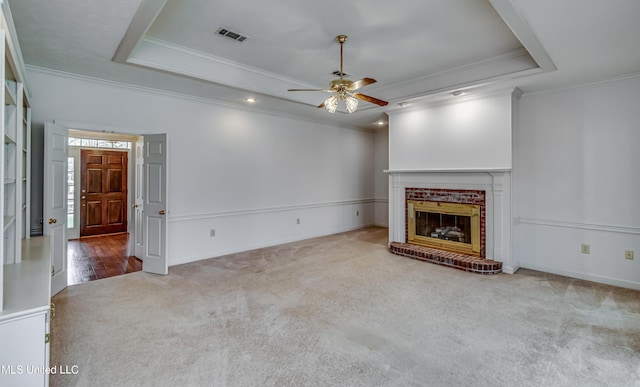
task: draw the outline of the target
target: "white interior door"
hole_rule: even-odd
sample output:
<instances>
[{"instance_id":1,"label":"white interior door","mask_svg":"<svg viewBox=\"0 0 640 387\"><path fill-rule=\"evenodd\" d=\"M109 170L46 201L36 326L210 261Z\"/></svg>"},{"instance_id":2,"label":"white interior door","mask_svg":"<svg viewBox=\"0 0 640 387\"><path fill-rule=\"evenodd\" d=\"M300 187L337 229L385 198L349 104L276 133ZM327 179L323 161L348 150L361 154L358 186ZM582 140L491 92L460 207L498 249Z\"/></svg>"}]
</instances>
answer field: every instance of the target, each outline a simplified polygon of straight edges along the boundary
<instances>
[{"instance_id":1,"label":"white interior door","mask_svg":"<svg viewBox=\"0 0 640 387\"><path fill-rule=\"evenodd\" d=\"M144 208L143 193L144 195L144 139L140 138L135 144L134 150L135 154L134 193L134 212L133 216L134 220L133 236L134 248L134 255L141 259L144 257L144 230L143 226L144 222L143 214Z\"/></svg>"},{"instance_id":2,"label":"white interior door","mask_svg":"<svg viewBox=\"0 0 640 387\"><path fill-rule=\"evenodd\" d=\"M157 135L144 135L144 166L143 211L142 215L143 223L143 249L144 253L141 258L143 262L143 271L159 274L168 274L167 246L167 216L168 212L167 205L167 143L165 134Z\"/></svg>"},{"instance_id":3,"label":"white interior door","mask_svg":"<svg viewBox=\"0 0 640 387\"><path fill-rule=\"evenodd\" d=\"M67 229L66 225L67 211L67 167L68 145L68 128L47 121L45 125L44 138L44 159L45 163L44 174L44 201L43 206L44 234L50 236L52 259L52 277L51 284L52 295L56 294L67 286Z\"/></svg>"}]
</instances>

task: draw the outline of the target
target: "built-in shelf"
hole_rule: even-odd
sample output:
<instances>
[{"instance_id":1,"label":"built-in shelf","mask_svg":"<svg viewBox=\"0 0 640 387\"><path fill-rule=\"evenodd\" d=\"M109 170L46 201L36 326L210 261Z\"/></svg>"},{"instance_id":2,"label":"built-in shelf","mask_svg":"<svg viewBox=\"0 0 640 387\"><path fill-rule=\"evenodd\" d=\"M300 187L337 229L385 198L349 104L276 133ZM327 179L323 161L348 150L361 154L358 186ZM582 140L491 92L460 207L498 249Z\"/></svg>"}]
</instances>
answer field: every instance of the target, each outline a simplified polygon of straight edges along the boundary
<instances>
[{"instance_id":1,"label":"built-in shelf","mask_svg":"<svg viewBox=\"0 0 640 387\"><path fill-rule=\"evenodd\" d=\"M0 386L17 385L30 385L47 386L49 373L49 315L51 299L51 271L50 240L46 237L29 238L30 198L30 165L31 113L28 93L26 86L24 63L19 47L8 2L0 0L0 34L4 57L0 63L0 77L4 84L4 93L0 92L0 127L4 143L0 148L0 179L3 183L0 187L0 217L3 221L0 238L0 251L3 257L0 266L0 363L3 367L0 377ZM15 366L26 367L24 373L4 372L5 364L15 372ZM28 368L36 371L30 374Z\"/></svg>"},{"instance_id":2,"label":"built-in shelf","mask_svg":"<svg viewBox=\"0 0 640 387\"><path fill-rule=\"evenodd\" d=\"M49 236L33 238L22 240L22 249L24 257L20 263L4 266L4 308L0 313L0 319L14 318L23 314L32 313L39 310L45 312L49 310L51 293L50 286L51 269L50 246Z\"/></svg>"},{"instance_id":3,"label":"built-in shelf","mask_svg":"<svg viewBox=\"0 0 640 387\"><path fill-rule=\"evenodd\" d=\"M16 105L17 103L15 87L16 87L16 83L10 80L6 80L8 81L5 81L5 105Z\"/></svg>"}]
</instances>

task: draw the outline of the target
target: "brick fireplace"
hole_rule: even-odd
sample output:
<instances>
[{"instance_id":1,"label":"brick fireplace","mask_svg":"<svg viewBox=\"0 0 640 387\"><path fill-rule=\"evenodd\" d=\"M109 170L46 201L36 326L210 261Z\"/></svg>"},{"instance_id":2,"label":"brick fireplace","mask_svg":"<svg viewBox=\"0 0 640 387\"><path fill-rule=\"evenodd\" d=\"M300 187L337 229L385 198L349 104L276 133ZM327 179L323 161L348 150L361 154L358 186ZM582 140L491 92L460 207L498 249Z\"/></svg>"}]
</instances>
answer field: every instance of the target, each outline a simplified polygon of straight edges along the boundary
<instances>
[{"instance_id":1,"label":"brick fireplace","mask_svg":"<svg viewBox=\"0 0 640 387\"><path fill-rule=\"evenodd\" d=\"M511 263L511 232L510 209L511 205L510 180L510 170L494 170L492 171L389 171L390 182L389 247L392 253L472 272L487 274L494 274L502 272L512 273L517 270L517 266ZM441 212L447 220L430 220L437 217ZM477 231L476 239L470 238L466 235ZM472 225L475 221L476 230Z\"/></svg>"}]
</instances>

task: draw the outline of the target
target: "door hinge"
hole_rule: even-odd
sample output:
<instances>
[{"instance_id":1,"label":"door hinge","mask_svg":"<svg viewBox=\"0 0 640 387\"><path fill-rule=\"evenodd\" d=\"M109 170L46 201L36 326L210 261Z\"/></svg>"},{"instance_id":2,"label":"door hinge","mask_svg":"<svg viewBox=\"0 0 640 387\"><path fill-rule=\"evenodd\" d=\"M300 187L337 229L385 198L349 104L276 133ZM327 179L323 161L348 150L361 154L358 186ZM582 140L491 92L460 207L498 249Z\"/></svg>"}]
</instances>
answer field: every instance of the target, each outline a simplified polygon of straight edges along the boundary
<instances>
[{"instance_id":1,"label":"door hinge","mask_svg":"<svg viewBox=\"0 0 640 387\"><path fill-rule=\"evenodd\" d=\"M50 334L48 333L46 334L45 335L45 343L49 343L50 341Z\"/></svg>"}]
</instances>

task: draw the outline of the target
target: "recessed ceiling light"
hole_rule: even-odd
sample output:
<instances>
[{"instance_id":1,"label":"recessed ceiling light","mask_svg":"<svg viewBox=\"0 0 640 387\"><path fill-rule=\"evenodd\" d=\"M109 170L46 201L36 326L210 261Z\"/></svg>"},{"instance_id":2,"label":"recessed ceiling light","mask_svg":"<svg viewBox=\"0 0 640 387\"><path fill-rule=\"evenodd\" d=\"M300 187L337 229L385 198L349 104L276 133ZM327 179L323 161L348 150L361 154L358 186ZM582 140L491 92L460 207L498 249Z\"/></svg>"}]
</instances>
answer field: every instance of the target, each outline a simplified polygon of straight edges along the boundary
<instances>
[{"instance_id":1,"label":"recessed ceiling light","mask_svg":"<svg viewBox=\"0 0 640 387\"><path fill-rule=\"evenodd\" d=\"M459 90L455 91L454 90L451 94L454 96L459 96L463 94L463 91Z\"/></svg>"},{"instance_id":2,"label":"recessed ceiling light","mask_svg":"<svg viewBox=\"0 0 640 387\"><path fill-rule=\"evenodd\" d=\"M245 101L249 103L254 103L258 101L256 99L252 97L247 97L249 98L245 98Z\"/></svg>"},{"instance_id":3,"label":"recessed ceiling light","mask_svg":"<svg viewBox=\"0 0 640 387\"><path fill-rule=\"evenodd\" d=\"M400 102L399 105L401 107L405 107L409 104L406 102Z\"/></svg>"},{"instance_id":4,"label":"recessed ceiling light","mask_svg":"<svg viewBox=\"0 0 640 387\"><path fill-rule=\"evenodd\" d=\"M385 124L386 122L381 120L376 123L381 126Z\"/></svg>"}]
</instances>

